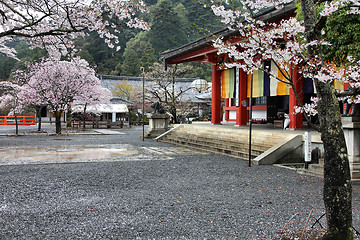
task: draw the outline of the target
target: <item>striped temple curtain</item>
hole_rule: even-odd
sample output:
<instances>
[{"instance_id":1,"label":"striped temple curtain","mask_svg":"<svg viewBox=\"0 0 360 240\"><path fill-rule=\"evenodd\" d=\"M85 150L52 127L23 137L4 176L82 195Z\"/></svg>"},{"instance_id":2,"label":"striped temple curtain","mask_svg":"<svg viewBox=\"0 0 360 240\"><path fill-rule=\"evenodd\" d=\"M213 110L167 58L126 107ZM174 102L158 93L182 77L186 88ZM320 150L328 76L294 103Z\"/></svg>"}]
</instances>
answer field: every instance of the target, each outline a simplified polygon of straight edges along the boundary
<instances>
[{"instance_id":1,"label":"striped temple curtain","mask_svg":"<svg viewBox=\"0 0 360 240\"><path fill-rule=\"evenodd\" d=\"M289 82L288 81L284 75L285 73L286 75L286 71L282 69L283 70L278 69L278 79L282 80L283 82L278 81L277 86L277 92L276 90L277 96L289 95L289 85L285 83L285 82Z\"/></svg>"},{"instance_id":2,"label":"striped temple curtain","mask_svg":"<svg viewBox=\"0 0 360 240\"><path fill-rule=\"evenodd\" d=\"M259 70L253 71L253 97L272 96L278 96L289 95L289 84L283 83L288 81L283 74L286 70L280 70L273 61L265 61L263 67L269 69L271 73L271 76ZM233 98L237 99L239 96L239 69L235 68L230 69L222 70L221 77L222 86L221 97L224 98ZM304 87L306 91L310 93L314 92L313 82L311 79L305 82ZM251 75L247 75L247 97L250 97L250 87ZM284 82L277 81L277 78L284 81ZM238 101L236 105L238 106Z\"/></svg>"},{"instance_id":3,"label":"striped temple curtain","mask_svg":"<svg viewBox=\"0 0 360 240\"><path fill-rule=\"evenodd\" d=\"M336 80L335 79L334 84L335 89L341 91L345 89L344 86L344 82L342 81Z\"/></svg>"},{"instance_id":4,"label":"striped temple curtain","mask_svg":"<svg viewBox=\"0 0 360 240\"><path fill-rule=\"evenodd\" d=\"M276 96L289 95L289 88L288 84L278 81L277 78L286 82L287 81L285 77L282 73L278 68L274 62L266 61L263 67L270 68L271 76L263 72L264 71L257 70L253 72L253 97L272 96ZM250 87L251 75L248 75L247 93L247 97L250 97Z\"/></svg>"},{"instance_id":5,"label":"striped temple curtain","mask_svg":"<svg viewBox=\"0 0 360 240\"><path fill-rule=\"evenodd\" d=\"M252 95L254 98L264 96L264 74L262 71L256 70L253 73L253 88ZM250 97L251 77L251 76L252 75L248 74L247 85L247 97Z\"/></svg>"},{"instance_id":6,"label":"striped temple curtain","mask_svg":"<svg viewBox=\"0 0 360 240\"><path fill-rule=\"evenodd\" d=\"M235 91L234 95L235 101L235 106L239 106L240 102L239 99L240 89L239 91L240 81L240 69L237 67L235 71L235 87L234 85Z\"/></svg>"},{"instance_id":7,"label":"striped temple curtain","mask_svg":"<svg viewBox=\"0 0 360 240\"><path fill-rule=\"evenodd\" d=\"M222 98L234 98L236 95L238 91L235 79L235 68L230 69L224 70L223 70L221 75L222 87Z\"/></svg>"},{"instance_id":8,"label":"striped temple curtain","mask_svg":"<svg viewBox=\"0 0 360 240\"><path fill-rule=\"evenodd\" d=\"M233 68L228 70L229 74L228 73L229 77L229 92L228 90L229 94L229 98L234 98L235 88L235 69Z\"/></svg>"},{"instance_id":9,"label":"striped temple curtain","mask_svg":"<svg viewBox=\"0 0 360 240\"><path fill-rule=\"evenodd\" d=\"M222 84L221 83L222 89L222 98L228 98L229 82L229 74L228 70L223 70L221 74L221 78Z\"/></svg>"},{"instance_id":10,"label":"striped temple curtain","mask_svg":"<svg viewBox=\"0 0 360 240\"><path fill-rule=\"evenodd\" d=\"M285 70L281 71L273 61L265 61L263 67L270 68L271 76L263 72L258 70L254 71L253 76L253 97L272 96L280 96L289 95L289 84L283 83L288 81L283 74ZM231 69L223 70L221 74L222 89L221 96L223 98L235 98L235 105L239 107L239 79L240 75L239 72L239 68L233 68ZM316 91L313 80L308 78L304 78L303 91L305 93L316 93ZM345 84L341 81L335 80L334 85L337 90L343 90L348 88L347 84ZM250 97L250 87L251 75L247 75L247 97ZM281 82L276 79L277 77L285 82Z\"/></svg>"},{"instance_id":11,"label":"striped temple curtain","mask_svg":"<svg viewBox=\"0 0 360 240\"><path fill-rule=\"evenodd\" d=\"M277 94L277 90L278 80L276 79L278 76L279 71L276 65L273 61L271 61L270 68L271 75L270 80L270 96L276 96Z\"/></svg>"}]
</instances>

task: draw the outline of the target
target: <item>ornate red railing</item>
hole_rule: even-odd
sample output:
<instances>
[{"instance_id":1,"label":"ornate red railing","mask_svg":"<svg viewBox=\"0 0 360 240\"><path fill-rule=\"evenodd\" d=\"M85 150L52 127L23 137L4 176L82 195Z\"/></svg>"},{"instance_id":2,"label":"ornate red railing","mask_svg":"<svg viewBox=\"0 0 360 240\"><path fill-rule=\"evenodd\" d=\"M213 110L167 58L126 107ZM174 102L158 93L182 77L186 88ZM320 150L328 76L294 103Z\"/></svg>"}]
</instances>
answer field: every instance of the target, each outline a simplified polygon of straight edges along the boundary
<instances>
[{"instance_id":1,"label":"ornate red railing","mask_svg":"<svg viewBox=\"0 0 360 240\"><path fill-rule=\"evenodd\" d=\"M17 119L18 125L35 125L35 116L18 116L16 117ZM0 116L0 125L16 125L15 116Z\"/></svg>"}]
</instances>

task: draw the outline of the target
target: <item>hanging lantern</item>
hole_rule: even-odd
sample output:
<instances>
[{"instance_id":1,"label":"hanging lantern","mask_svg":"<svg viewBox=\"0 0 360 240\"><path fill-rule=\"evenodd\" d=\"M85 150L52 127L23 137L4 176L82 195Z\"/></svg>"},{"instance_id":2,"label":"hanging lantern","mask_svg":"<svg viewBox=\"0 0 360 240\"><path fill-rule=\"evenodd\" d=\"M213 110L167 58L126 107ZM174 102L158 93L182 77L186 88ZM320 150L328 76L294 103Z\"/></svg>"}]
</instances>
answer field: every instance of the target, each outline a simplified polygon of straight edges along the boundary
<instances>
[{"instance_id":1,"label":"hanging lantern","mask_svg":"<svg viewBox=\"0 0 360 240\"><path fill-rule=\"evenodd\" d=\"M204 91L208 89L208 82L206 80L202 79L197 79L192 82L191 87L196 91L200 92Z\"/></svg>"}]
</instances>

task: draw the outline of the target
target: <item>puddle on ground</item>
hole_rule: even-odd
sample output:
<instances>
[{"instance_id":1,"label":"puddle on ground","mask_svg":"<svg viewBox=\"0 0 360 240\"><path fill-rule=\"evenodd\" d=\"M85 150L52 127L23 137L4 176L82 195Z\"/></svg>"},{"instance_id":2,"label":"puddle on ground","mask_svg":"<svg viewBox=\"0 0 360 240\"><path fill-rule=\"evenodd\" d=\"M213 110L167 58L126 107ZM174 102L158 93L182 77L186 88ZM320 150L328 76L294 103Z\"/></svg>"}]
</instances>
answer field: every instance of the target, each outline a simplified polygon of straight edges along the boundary
<instances>
[{"instance_id":1,"label":"puddle on ground","mask_svg":"<svg viewBox=\"0 0 360 240\"><path fill-rule=\"evenodd\" d=\"M123 144L121 145L117 145L75 146L62 146L40 147L9 148L5 149L0 149L0 165L30 164L55 163L89 162L94 161L103 161L120 157L134 155L139 152L130 145Z\"/></svg>"}]
</instances>

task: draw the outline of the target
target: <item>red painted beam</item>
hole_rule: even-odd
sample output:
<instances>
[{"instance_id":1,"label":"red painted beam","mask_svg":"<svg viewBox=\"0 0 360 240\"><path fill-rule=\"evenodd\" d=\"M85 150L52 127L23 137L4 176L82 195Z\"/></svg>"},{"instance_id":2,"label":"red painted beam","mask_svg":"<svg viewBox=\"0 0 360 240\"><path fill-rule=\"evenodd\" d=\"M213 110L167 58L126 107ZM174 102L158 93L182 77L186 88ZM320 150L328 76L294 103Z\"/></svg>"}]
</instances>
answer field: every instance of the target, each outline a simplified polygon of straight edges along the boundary
<instances>
[{"instance_id":1,"label":"red painted beam","mask_svg":"<svg viewBox=\"0 0 360 240\"><path fill-rule=\"evenodd\" d=\"M174 58L168 60L167 63L170 64L174 64L173 62L179 63L190 60L191 59L202 56L204 56L209 53L218 51L211 45L204 47L190 52L186 53Z\"/></svg>"}]
</instances>

